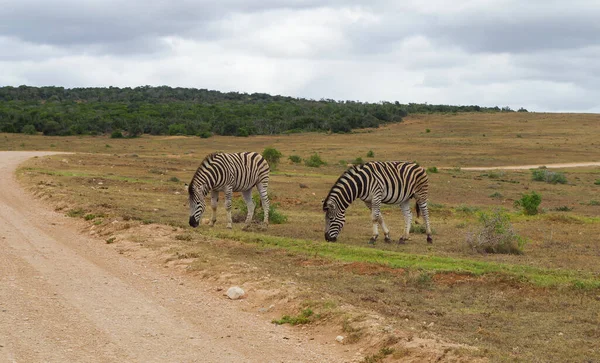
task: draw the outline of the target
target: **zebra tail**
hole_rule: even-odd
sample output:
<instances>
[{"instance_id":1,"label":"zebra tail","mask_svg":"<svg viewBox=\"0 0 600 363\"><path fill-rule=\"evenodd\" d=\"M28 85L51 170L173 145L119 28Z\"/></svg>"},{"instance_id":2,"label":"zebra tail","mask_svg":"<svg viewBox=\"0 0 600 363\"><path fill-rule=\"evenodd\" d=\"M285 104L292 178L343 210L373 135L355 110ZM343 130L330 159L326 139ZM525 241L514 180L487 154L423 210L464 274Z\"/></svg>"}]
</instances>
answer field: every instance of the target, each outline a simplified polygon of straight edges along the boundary
<instances>
[{"instance_id":1,"label":"zebra tail","mask_svg":"<svg viewBox=\"0 0 600 363\"><path fill-rule=\"evenodd\" d=\"M420 216L420 208L418 202L415 203L416 215L418 219Z\"/></svg>"}]
</instances>

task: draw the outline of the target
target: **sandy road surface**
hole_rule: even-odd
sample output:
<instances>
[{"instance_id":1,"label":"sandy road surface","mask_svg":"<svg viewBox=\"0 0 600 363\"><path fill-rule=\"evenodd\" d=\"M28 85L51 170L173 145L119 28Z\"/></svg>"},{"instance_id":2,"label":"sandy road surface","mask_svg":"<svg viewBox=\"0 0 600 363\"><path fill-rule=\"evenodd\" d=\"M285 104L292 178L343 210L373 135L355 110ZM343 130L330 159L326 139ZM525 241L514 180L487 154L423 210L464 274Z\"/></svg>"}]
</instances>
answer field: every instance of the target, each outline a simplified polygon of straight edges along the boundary
<instances>
[{"instance_id":1,"label":"sandy road surface","mask_svg":"<svg viewBox=\"0 0 600 363\"><path fill-rule=\"evenodd\" d=\"M211 288L198 281L184 284L156 267L120 255L113 249L107 248L103 241L78 234L72 219L50 210L23 191L14 179L14 171L19 163L35 155L47 155L42 152L0 152L0 362L341 362L350 360L343 347L332 343L324 344L286 326L277 327L254 314L241 311L238 301L230 301L206 292Z\"/></svg>"}]
</instances>

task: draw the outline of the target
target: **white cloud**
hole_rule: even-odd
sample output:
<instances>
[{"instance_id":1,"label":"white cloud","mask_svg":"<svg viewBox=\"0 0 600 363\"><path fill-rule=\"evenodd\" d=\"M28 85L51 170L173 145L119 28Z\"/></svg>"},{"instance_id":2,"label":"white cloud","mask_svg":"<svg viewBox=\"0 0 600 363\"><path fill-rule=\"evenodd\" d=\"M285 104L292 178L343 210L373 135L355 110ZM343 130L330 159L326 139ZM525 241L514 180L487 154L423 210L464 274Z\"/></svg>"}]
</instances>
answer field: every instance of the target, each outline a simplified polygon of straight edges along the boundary
<instances>
[{"instance_id":1,"label":"white cloud","mask_svg":"<svg viewBox=\"0 0 600 363\"><path fill-rule=\"evenodd\" d=\"M600 32L600 2L581 0L569 1L465 0L450 3L442 0L392 2L384 0L364 1L310 0L250 2L239 0L209 1L89 1L59 0L49 3L36 0L0 0L0 85L119 86L163 85L217 89L224 91L261 92L302 97L381 101L418 102L520 107L542 111L591 111L600 109L600 40L597 36Z\"/></svg>"}]
</instances>

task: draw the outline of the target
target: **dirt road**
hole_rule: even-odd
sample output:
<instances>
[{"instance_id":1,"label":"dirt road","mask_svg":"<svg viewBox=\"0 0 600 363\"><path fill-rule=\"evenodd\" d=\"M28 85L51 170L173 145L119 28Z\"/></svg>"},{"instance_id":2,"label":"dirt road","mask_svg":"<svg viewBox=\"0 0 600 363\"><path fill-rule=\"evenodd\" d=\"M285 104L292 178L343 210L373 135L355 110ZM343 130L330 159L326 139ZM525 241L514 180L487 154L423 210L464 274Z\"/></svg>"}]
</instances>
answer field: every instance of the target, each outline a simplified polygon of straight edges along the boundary
<instances>
[{"instance_id":1,"label":"dirt road","mask_svg":"<svg viewBox=\"0 0 600 363\"><path fill-rule=\"evenodd\" d=\"M345 362L351 353L335 342L319 342L288 326L276 326L255 314L244 312L239 307L244 301L231 301L216 295L213 288L195 280L193 284L174 277L154 266L145 266L144 262L124 257L106 246L104 241L81 235L74 224L79 222L50 210L21 189L14 178L14 170L20 162L36 155L47 155L42 152L0 152L0 361L17 362Z\"/></svg>"}]
</instances>

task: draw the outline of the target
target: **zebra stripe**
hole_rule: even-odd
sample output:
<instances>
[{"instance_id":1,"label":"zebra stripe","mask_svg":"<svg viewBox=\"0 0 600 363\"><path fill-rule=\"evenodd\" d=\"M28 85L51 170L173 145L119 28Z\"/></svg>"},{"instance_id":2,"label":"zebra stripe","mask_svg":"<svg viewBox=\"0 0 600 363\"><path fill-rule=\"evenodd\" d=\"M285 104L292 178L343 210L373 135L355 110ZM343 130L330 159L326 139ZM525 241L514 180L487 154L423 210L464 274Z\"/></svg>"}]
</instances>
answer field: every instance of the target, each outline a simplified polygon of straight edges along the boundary
<instances>
[{"instance_id":1,"label":"zebra stripe","mask_svg":"<svg viewBox=\"0 0 600 363\"><path fill-rule=\"evenodd\" d=\"M245 223L245 228L249 226L254 213L255 205L252 199L252 188L256 186L259 192L261 201L264 211L264 223L268 225L269 200L267 194L270 168L267 162L258 152L243 152L239 153L212 153L206 156L192 178L188 188L190 212L189 225L197 228L206 207L205 198L211 191L211 207L213 212L210 225L214 225L216 221L216 214L219 192L225 192L225 207L227 211L227 228L232 228L231 209L231 201L233 192L241 192L248 208L248 213Z\"/></svg>"},{"instance_id":2,"label":"zebra stripe","mask_svg":"<svg viewBox=\"0 0 600 363\"><path fill-rule=\"evenodd\" d=\"M385 242L390 242L389 231L380 212L381 203L400 205L405 221L405 231L398 243L404 243L409 237L412 215L409 204L409 198L415 198L416 204L417 217L422 213L426 225L427 241L432 242L427 205L428 193L428 179L425 169L415 163L392 161L388 162L370 162L352 167L345 171L338 179L323 202L323 210L325 214L325 240L335 242L345 222L345 211L354 200L361 199L371 211L371 217L373 224L373 234L369 243L374 244L378 236L378 224L380 224L385 234Z\"/></svg>"}]
</instances>

